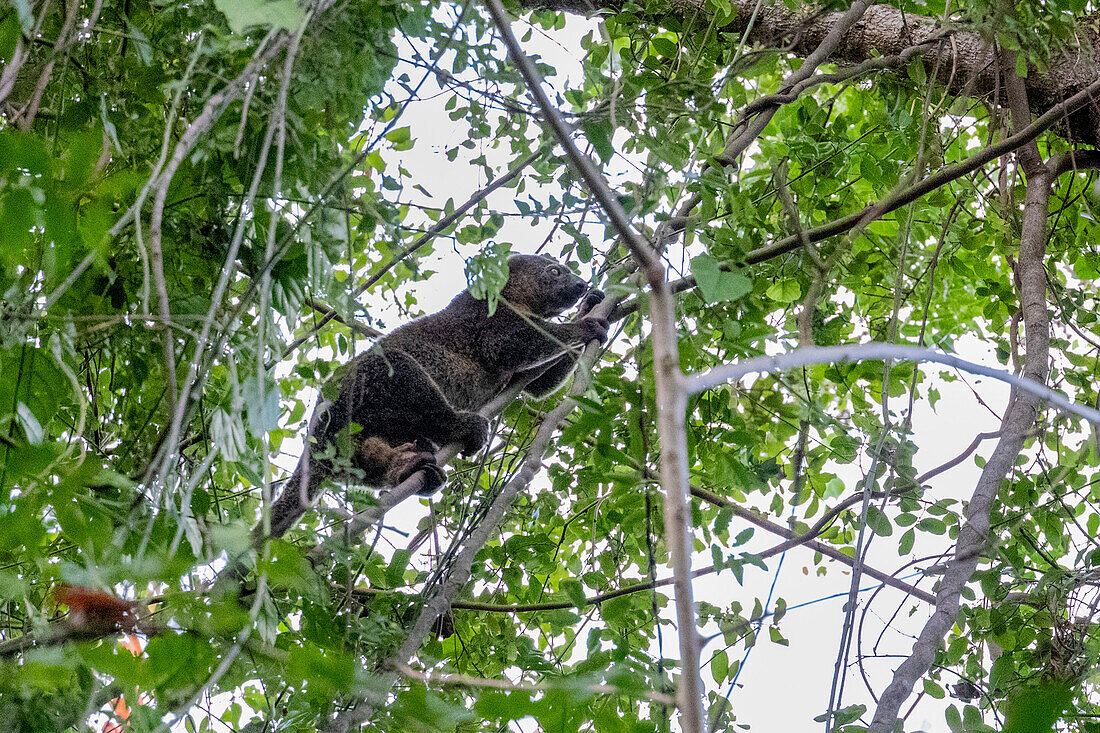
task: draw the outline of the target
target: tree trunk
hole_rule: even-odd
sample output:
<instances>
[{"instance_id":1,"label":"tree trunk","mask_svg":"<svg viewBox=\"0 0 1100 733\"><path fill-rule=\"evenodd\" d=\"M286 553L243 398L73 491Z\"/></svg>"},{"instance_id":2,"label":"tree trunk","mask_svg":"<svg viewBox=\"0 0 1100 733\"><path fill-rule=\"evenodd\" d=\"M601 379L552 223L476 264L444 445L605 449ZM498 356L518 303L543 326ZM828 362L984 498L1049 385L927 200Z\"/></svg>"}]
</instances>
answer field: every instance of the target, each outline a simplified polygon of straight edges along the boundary
<instances>
[{"instance_id":1,"label":"tree trunk","mask_svg":"<svg viewBox=\"0 0 1100 733\"><path fill-rule=\"evenodd\" d=\"M861 19L845 35L831 61L856 65L879 56L895 56L916 45L928 47L921 55L927 75L934 77L954 95L988 99L1003 105L1006 95L998 92L1000 73L992 40L978 33L955 29L929 18L908 14L885 4L870 7ZM1091 51L1100 45L1097 25L1091 17L1079 19L1075 34L1076 45L1054 58L1044 72L1031 67L1024 82L1033 113L1039 115L1100 77L1100 62ZM843 11L823 13L813 10L796 14L779 3L759 7L747 40L758 47L781 49L801 57L812 52L843 15ZM663 14L655 15L651 20L678 28L705 27L711 17L705 0L673 0ZM1057 130L1072 142L1100 145L1100 106L1092 104L1070 116ZM619 0L520 0L527 9L547 9L582 14L617 12L620 6ZM756 8L756 0L730 0L737 16L720 30L735 37L730 42L738 44Z\"/></svg>"}]
</instances>

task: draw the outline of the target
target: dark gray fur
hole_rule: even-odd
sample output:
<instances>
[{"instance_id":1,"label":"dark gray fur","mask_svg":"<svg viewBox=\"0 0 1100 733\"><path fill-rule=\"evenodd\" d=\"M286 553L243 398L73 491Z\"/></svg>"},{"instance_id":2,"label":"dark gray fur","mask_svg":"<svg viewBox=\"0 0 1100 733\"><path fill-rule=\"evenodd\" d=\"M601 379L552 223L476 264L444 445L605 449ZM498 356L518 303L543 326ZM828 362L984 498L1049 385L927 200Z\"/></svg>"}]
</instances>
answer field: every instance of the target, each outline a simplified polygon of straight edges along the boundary
<instances>
[{"instance_id":1,"label":"dark gray fur","mask_svg":"<svg viewBox=\"0 0 1100 733\"><path fill-rule=\"evenodd\" d=\"M433 457L436 448L457 441L466 455L479 451L487 440L488 421L475 412L503 390L514 379L543 371L525 390L539 397L550 392L566 378L575 361L571 350L590 341L604 342L607 337L608 321L585 315L603 296L563 266L546 256L519 255L509 258L509 277L491 317L486 302L463 290L444 310L411 322L379 340L375 348L357 357L336 373L322 391L324 398L310 423L311 443L271 510L271 536L278 537L291 528L312 503L324 478L333 476L367 486L394 486L418 471L425 471L423 494L441 488L446 476ZM576 321L559 323L548 321L573 305L588 292Z\"/></svg>"}]
</instances>

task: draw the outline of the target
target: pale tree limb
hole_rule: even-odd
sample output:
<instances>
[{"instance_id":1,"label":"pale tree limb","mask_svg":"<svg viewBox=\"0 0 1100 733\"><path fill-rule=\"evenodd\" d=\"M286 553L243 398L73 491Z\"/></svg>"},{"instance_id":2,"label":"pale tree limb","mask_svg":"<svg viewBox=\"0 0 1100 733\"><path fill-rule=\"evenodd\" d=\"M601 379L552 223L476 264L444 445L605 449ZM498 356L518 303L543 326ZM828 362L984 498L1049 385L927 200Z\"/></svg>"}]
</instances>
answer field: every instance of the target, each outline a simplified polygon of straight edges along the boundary
<instances>
[{"instance_id":1,"label":"pale tree limb","mask_svg":"<svg viewBox=\"0 0 1100 733\"><path fill-rule=\"evenodd\" d=\"M1040 412L1041 396L1035 389L1019 388L1012 391L1001 428L1001 436L982 472L965 512L965 521L959 530L954 557L948 562L937 591L936 609L919 634L910 654L896 669L890 683L881 695L868 733L890 733L895 729L902 706L919 680L932 667L936 652L958 616L962 591L970 580L990 539L990 509L1003 482L1011 471ZM1025 355L1023 375L1029 385L1045 385L1049 367L1050 324L1047 306L1044 261L1048 237L1048 211L1052 182L1052 170L1042 162L1037 150L1020 155L1027 182L1018 263L1019 295L1025 328ZM1005 76L1015 129L1023 127L1030 117L1026 91L1013 66Z\"/></svg>"},{"instance_id":2,"label":"pale tree limb","mask_svg":"<svg viewBox=\"0 0 1100 733\"><path fill-rule=\"evenodd\" d=\"M681 729L690 733L702 733L705 723L702 681L700 675L701 639L698 632L698 618L693 597L691 562L693 543L689 491L685 419L687 400L683 374L680 369L675 311L676 301L668 285L659 252L634 229L628 216L594 162L577 147L560 113L547 96L538 71L519 45L500 0L486 0L485 4L514 64L524 79L528 92L540 107L545 123L564 150L571 165L599 203L605 217L628 248L650 286L651 337L656 388L658 434L660 442L662 487L665 494L664 514L665 538L673 568L675 601L681 660L681 675L677 689Z\"/></svg>"},{"instance_id":3,"label":"pale tree limb","mask_svg":"<svg viewBox=\"0 0 1100 733\"><path fill-rule=\"evenodd\" d=\"M736 382L749 374L777 372L808 365L890 359L900 361L934 362L1005 382L1020 392L1027 393L1060 409L1096 424L1100 424L1100 410L1070 400L1029 376L1026 367L1024 376L974 363L956 356L916 346L876 342L822 347L804 347L773 356L757 357L732 364L721 365L687 377L687 389L693 394L729 382Z\"/></svg>"},{"instance_id":4,"label":"pale tree limb","mask_svg":"<svg viewBox=\"0 0 1100 733\"><path fill-rule=\"evenodd\" d=\"M150 217L149 245L151 276L157 291L159 316L166 323L172 319L164 272L162 240L162 220L169 188L174 175L202 136L217 122L228 107L240 97L255 82L270 60L290 42L290 34L280 33L262 52L256 54L237 77L207 100L202 111L188 126L163 169L156 176L153 186L155 194ZM177 384L174 342L170 328L164 327L164 349L166 362L169 406L174 415L179 413L176 397ZM190 386L190 378L182 390L182 403L186 404ZM201 355L202 345L196 345L197 354ZM219 302L214 301L210 307L215 308ZM233 269L233 263L229 263L228 268ZM134 215L140 217L140 210Z\"/></svg>"},{"instance_id":5,"label":"pale tree limb","mask_svg":"<svg viewBox=\"0 0 1100 733\"><path fill-rule=\"evenodd\" d=\"M934 477L951 469L958 465L971 455L984 440L996 438L1000 437L1000 431L980 433L976 436L968 447L962 451L959 455L919 476L914 480L918 484L922 484Z\"/></svg>"},{"instance_id":6,"label":"pale tree limb","mask_svg":"<svg viewBox=\"0 0 1100 733\"><path fill-rule=\"evenodd\" d=\"M992 96L1000 83L997 61L985 30L964 28L885 4L871 5L859 23L844 33L833 59L841 63L860 64L874 58L900 55L913 46L924 46L920 59L928 76L942 83L951 94L968 97ZM718 27L721 34L734 36L731 47L740 42L742 34L753 45L803 57L811 53L838 23L843 22L846 10L824 12L820 5L808 4L793 12L786 3L755 0L729 0L734 13L728 25ZM1100 65L1093 50L1099 46L1097 28L1088 15L1081 15L1073 31L1078 43L1058 51L1043 69L1030 68L1024 83L1035 110L1046 110L1090 85L1100 74ZM676 0L654 6L644 19L658 24L670 20L683 27L694 21L712 22L715 6L705 0ZM623 0L520 0L525 9L547 9L587 15L615 13L623 8ZM1095 105L1064 121L1073 138L1094 145L1100 144L1100 110Z\"/></svg>"},{"instance_id":7,"label":"pale tree limb","mask_svg":"<svg viewBox=\"0 0 1100 733\"><path fill-rule=\"evenodd\" d=\"M265 258L270 259L275 247L280 211L280 200L282 193L282 179L287 127L287 102L289 86L293 77L293 70L301 40L312 17L312 11L306 13L299 27L288 45L284 62L282 78L272 116L277 125L275 159L270 200L271 212L265 245ZM271 270L266 270L260 277L256 361L256 378L259 389L259 401L263 403L266 387L266 367L264 360L269 326L275 326L269 303L271 292ZM267 479L270 469L270 434L265 431L261 441L263 452L262 475L265 479L262 488L262 508L261 525L266 536L270 529L271 483ZM266 560L271 546L266 542L262 549ZM274 394L279 395L277 386Z\"/></svg>"},{"instance_id":8,"label":"pale tree limb","mask_svg":"<svg viewBox=\"0 0 1100 733\"><path fill-rule=\"evenodd\" d=\"M194 401L188 398L193 389L199 386L199 382L209 371L202 368L204 354L217 320L216 316L231 280L236 271L236 259L243 240L247 222L241 216L237 226L211 297L211 301L198 338L194 345L194 351L181 391L182 399L178 400L173 411L168 435L159 452L151 460L143 480L148 485L156 475L165 476L172 456L181 436L189 405ZM268 121L250 185L241 208L251 208L259 193L259 187L266 168L278 121L273 117ZM241 75L251 74L247 69Z\"/></svg>"}]
</instances>

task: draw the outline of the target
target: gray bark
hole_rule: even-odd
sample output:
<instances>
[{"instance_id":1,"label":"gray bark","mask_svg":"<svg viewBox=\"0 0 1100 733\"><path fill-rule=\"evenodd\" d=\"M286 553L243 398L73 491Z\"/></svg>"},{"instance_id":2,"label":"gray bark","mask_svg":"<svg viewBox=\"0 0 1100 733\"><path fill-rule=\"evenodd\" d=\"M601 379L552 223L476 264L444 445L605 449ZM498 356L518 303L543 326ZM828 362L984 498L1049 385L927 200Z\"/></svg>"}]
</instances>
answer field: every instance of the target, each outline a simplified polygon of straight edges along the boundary
<instances>
[{"instance_id":1,"label":"gray bark","mask_svg":"<svg viewBox=\"0 0 1100 733\"><path fill-rule=\"evenodd\" d=\"M1006 102L1004 93L996 93L1002 78L993 45L981 34L928 18L906 13L888 5L874 5L845 34L830 60L855 65L877 57L897 55L912 47L923 44L926 48L920 55L928 75L936 77L952 94ZM1051 60L1048 70L1031 69L1024 82L1033 113L1038 115L1081 90L1100 77L1100 63L1093 52L1100 42L1100 32L1092 17L1079 18L1074 39L1077 44ZM844 11L793 13L780 2L764 3L759 9L747 40L758 48L777 48L805 58L843 18ZM705 0L674 0L650 20L680 28L706 28L711 19ZM1070 116L1056 131L1073 141L1094 145L1100 144L1100 105L1093 103ZM519 0L526 9L540 8L587 15L616 13L620 6L620 0ZM731 44L739 43L756 6L756 0L730 0L737 16L720 31L729 34Z\"/></svg>"}]
</instances>

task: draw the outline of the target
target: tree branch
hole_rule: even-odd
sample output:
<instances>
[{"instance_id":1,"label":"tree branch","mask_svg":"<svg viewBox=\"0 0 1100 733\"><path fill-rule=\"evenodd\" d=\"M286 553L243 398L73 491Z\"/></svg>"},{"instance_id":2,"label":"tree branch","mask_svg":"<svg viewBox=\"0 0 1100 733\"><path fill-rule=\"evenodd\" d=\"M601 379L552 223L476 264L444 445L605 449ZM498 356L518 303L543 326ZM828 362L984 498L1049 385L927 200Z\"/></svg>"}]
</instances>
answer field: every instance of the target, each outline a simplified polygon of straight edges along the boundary
<instances>
[{"instance_id":1,"label":"tree branch","mask_svg":"<svg viewBox=\"0 0 1100 733\"><path fill-rule=\"evenodd\" d=\"M863 209L859 212L807 231L806 235L810 242L817 242L848 231L859 225L878 219L967 174L1004 155L1031 143L1040 135L1068 115L1093 101L1093 96L1100 92L1100 77L1072 97L1053 107L1028 126L997 144L987 147L965 160L942 169L907 188ZM792 235L746 254L745 263L755 264L795 250L802 244L798 236Z\"/></svg>"},{"instance_id":2,"label":"tree branch","mask_svg":"<svg viewBox=\"0 0 1100 733\"><path fill-rule=\"evenodd\" d=\"M1023 383L1014 385L1001 429L1002 434L982 472L965 513L966 520L959 530L954 557L947 565L937 593L936 609L919 634L911 653L894 672L893 679L881 696L868 733L889 733L895 730L901 708L919 679L931 668L936 652L958 615L961 594L976 569L989 538L991 506L1002 483L1010 472L1039 413L1048 370L1050 336L1046 297L1046 275L1044 264L1047 240L1047 217L1052 179L1050 169L1039 164L1038 170L1028 176L1018 265L1020 300L1026 331L1026 345Z\"/></svg>"},{"instance_id":3,"label":"tree branch","mask_svg":"<svg viewBox=\"0 0 1100 733\"><path fill-rule=\"evenodd\" d=\"M1036 400L1044 400L1064 411L1085 419L1095 424L1100 424L1100 411L1070 400L1027 375L1021 376L971 362L949 354L945 354L916 346L871 342L870 343L822 347L801 347L780 355L752 358L738 363L722 365L688 377L687 387L691 393L697 393L727 382L735 382L749 374L758 372L767 373L816 364L854 362L873 360L924 361L938 363L996 379L1009 384L1021 391L1035 396Z\"/></svg>"},{"instance_id":4,"label":"tree branch","mask_svg":"<svg viewBox=\"0 0 1100 733\"><path fill-rule=\"evenodd\" d=\"M687 400L683 374L679 366L678 338L675 315L676 300L668 285L659 252L632 227L629 218L594 162L575 145L560 113L545 94L538 71L519 45L500 0L484 0L514 64L522 75L530 93L542 110L545 123L565 150L571 165L600 204L602 210L639 265L650 286L653 358L658 412L657 418L660 447L666 541L673 567L677 619L682 672L677 688L681 728L689 733L703 733L705 721L702 682L699 674L701 642L691 580L691 556L694 543L688 494L688 473L685 419Z\"/></svg>"},{"instance_id":5,"label":"tree branch","mask_svg":"<svg viewBox=\"0 0 1100 733\"><path fill-rule=\"evenodd\" d=\"M846 31L832 58L840 62L858 64L879 56L896 56L917 45L925 46L921 59L927 75L936 79L952 94L969 97L992 96L1000 81L993 49L983 29L970 30L884 4L870 6L859 23ZM743 35L750 44L805 57L819 47L823 39L844 19L844 11L825 12L810 4L795 12L783 3L767 3L756 0L731 0L733 15L731 22L718 30L739 42ZM1027 94L1036 109L1045 110L1091 85L1100 75L1100 66L1091 50L1099 46L1100 34L1088 16L1082 16L1073 31L1079 42L1051 60L1047 69L1029 69L1025 82ZM659 24L667 21L680 29L690 22L705 24L714 20L713 6L704 0L681 0L652 7L661 9L648 15L647 20ZM547 9L581 14L616 13L623 7L623 0L520 0L526 9ZM1100 114L1094 105L1064 119L1071 137L1088 144L1100 145Z\"/></svg>"}]
</instances>

